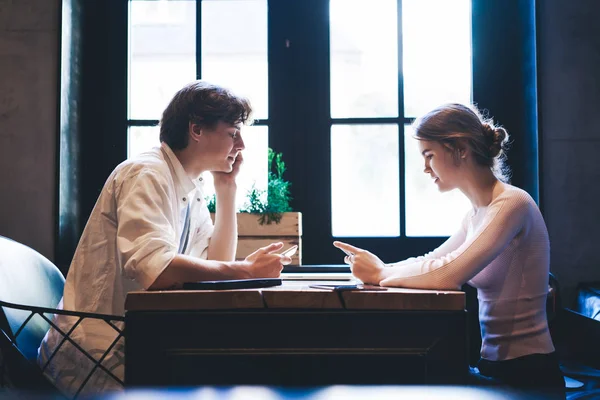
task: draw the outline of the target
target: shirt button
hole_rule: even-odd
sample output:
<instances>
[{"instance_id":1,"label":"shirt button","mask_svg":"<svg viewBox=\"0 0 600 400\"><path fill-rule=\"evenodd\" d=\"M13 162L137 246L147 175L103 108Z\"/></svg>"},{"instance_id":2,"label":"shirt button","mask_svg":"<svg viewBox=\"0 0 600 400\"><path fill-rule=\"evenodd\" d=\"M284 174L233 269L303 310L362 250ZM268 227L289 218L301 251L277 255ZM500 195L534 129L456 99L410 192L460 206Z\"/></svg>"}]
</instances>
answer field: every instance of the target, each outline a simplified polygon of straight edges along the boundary
<instances>
[{"instance_id":1,"label":"shirt button","mask_svg":"<svg viewBox=\"0 0 600 400\"><path fill-rule=\"evenodd\" d=\"M185 202L187 201L187 198L185 197L184 196L182 200Z\"/></svg>"},{"instance_id":2,"label":"shirt button","mask_svg":"<svg viewBox=\"0 0 600 400\"><path fill-rule=\"evenodd\" d=\"M204 178L200 177L198 178L201 183L203 180L203 179Z\"/></svg>"},{"instance_id":3,"label":"shirt button","mask_svg":"<svg viewBox=\"0 0 600 400\"><path fill-rule=\"evenodd\" d=\"M197 198L197 201L200 202L202 200L199 198Z\"/></svg>"}]
</instances>

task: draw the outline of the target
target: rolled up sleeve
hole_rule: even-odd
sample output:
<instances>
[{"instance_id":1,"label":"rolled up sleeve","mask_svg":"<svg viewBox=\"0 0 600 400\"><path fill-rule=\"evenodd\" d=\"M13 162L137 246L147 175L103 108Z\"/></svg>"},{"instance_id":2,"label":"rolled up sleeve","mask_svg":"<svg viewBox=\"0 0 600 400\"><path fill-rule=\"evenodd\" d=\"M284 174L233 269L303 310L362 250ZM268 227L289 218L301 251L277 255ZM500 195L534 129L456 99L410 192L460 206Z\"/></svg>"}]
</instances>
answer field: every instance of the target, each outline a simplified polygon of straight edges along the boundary
<instances>
[{"instance_id":1,"label":"rolled up sleeve","mask_svg":"<svg viewBox=\"0 0 600 400\"><path fill-rule=\"evenodd\" d=\"M170 263L177 253L176 215L174 215L173 206L175 199L169 190L169 186L165 179L152 170L140 172L124 181L120 193L116 198L117 204L117 247L124 275L128 278L136 281L145 288L149 288L156 279Z\"/></svg>"}]
</instances>

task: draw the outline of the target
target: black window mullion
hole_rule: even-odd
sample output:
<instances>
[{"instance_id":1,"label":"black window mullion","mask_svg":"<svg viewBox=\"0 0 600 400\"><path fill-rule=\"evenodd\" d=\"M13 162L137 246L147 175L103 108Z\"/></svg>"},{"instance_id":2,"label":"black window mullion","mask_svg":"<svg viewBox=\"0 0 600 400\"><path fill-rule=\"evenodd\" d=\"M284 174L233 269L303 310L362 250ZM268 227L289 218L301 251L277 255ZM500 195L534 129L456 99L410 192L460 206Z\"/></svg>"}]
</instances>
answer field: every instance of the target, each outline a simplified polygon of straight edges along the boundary
<instances>
[{"instance_id":1,"label":"black window mullion","mask_svg":"<svg viewBox=\"0 0 600 400\"><path fill-rule=\"evenodd\" d=\"M147 127L151 126L155 126L159 124L159 120L145 120L129 119L127 123L128 127L139 126Z\"/></svg>"},{"instance_id":2,"label":"black window mullion","mask_svg":"<svg viewBox=\"0 0 600 400\"><path fill-rule=\"evenodd\" d=\"M196 61L196 79L201 79L202 75L201 70L202 72L201 54L202 56L202 31L201 27L202 17L202 0L196 0Z\"/></svg>"},{"instance_id":3,"label":"black window mullion","mask_svg":"<svg viewBox=\"0 0 600 400\"><path fill-rule=\"evenodd\" d=\"M296 76L299 88L301 85L305 97L303 101L305 108L305 125L306 145L304 158L305 162L304 169L306 171L305 182L303 226L307 228L302 239L305 246L303 257L310 265L339 259L339 250L332 247L331 240L332 225L331 210L332 203L331 184L331 146L330 83L330 49L329 0L306 0L301 2L305 24L300 26L302 30L298 33L302 41L302 70Z\"/></svg>"},{"instance_id":4,"label":"black window mullion","mask_svg":"<svg viewBox=\"0 0 600 400\"><path fill-rule=\"evenodd\" d=\"M332 124L341 124L345 125L358 124L409 124L413 122L414 118L383 117L358 117L356 118L332 118L331 121Z\"/></svg>"},{"instance_id":5,"label":"black window mullion","mask_svg":"<svg viewBox=\"0 0 600 400\"><path fill-rule=\"evenodd\" d=\"M268 98L269 132L268 143L270 148L282 154L287 167L285 178L292 183L292 207L298 211L303 201L303 191L302 172L298 165L302 165L302 157L304 145L301 122L297 122L295 116L295 98L290 93L301 96L296 90L293 79L297 49L294 22L294 3L287 7L286 2L278 1L267 1L268 13L267 21L268 36Z\"/></svg>"},{"instance_id":6,"label":"black window mullion","mask_svg":"<svg viewBox=\"0 0 600 400\"><path fill-rule=\"evenodd\" d=\"M408 122L404 114L403 68L403 61L402 6L402 0L397 0L397 32L398 82L398 116L399 120L398 129L399 139L398 143L399 165L399 203L400 211L399 215L400 233L400 237L406 237L406 212L405 167L405 154L404 135L405 137L404 127L405 123L411 123L412 119Z\"/></svg>"},{"instance_id":7,"label":"black window mullion","mask_svg":"<svg viewBox=\"0 0 600 400\"><path fill-rule=\"evenodd\" d=\"M329 43L329 0L304 0L300 1L269 1L269 119L272 133L269 137L269 144L275 151L282 152L288 168L286 176L292 184L292 208L303 213L303 264L315 264L337 260L339 251L331 246L331 219L330 120Z\"/></svg>"}]
</instances>

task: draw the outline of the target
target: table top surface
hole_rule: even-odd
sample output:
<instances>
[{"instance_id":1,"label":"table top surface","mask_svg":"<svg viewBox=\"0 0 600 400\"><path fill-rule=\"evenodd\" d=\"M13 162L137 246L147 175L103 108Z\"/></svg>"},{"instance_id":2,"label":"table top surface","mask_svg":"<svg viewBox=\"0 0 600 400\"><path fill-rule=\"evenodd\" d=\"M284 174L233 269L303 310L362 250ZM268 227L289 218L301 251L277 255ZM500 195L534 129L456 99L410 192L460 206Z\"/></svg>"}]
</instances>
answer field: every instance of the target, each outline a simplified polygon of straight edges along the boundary
<instances>
[{"instance_id":1,"label":"table top surface","mask_svg":"<svg viewBox=\"0 0 600 400\"><path fill-rule=\"evenodd\" d=\"M308 274L283 276L283 285L265 288L226 290L179 290L157 291L132 291L127 296L125 306L126 311L207 310L280 309L388 310L443 311L460 311L465 309L465 293L461 291L429 290L394 288L367 287L360 289L339 291L330 289L323 289L310 287L316 285L340 285L356 283L349 274L345 274L347 281L338 276L332 277L314 275L315 280Z\"/></svg>"}]
</instances>

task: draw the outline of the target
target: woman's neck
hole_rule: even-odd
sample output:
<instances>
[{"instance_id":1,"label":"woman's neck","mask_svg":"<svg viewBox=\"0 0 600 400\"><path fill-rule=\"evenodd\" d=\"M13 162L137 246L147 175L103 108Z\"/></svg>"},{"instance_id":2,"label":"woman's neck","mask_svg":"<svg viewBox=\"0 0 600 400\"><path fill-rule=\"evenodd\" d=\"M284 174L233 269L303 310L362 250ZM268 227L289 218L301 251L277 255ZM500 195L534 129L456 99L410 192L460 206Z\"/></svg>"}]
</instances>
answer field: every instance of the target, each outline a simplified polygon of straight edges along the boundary
<instances>
[{"instance_id":1,"label":"woman's neck","mask_svg":"<svg viewBox=\"0 0 600 400\"><path fill-rule=\"evenodd\" d=\"M477 168L470 171L459 188L469 199L476 212L480 208L487 207L498 194L498 189L502 187L500 182L489 168Z\"/></svg>"}]
</instances>

